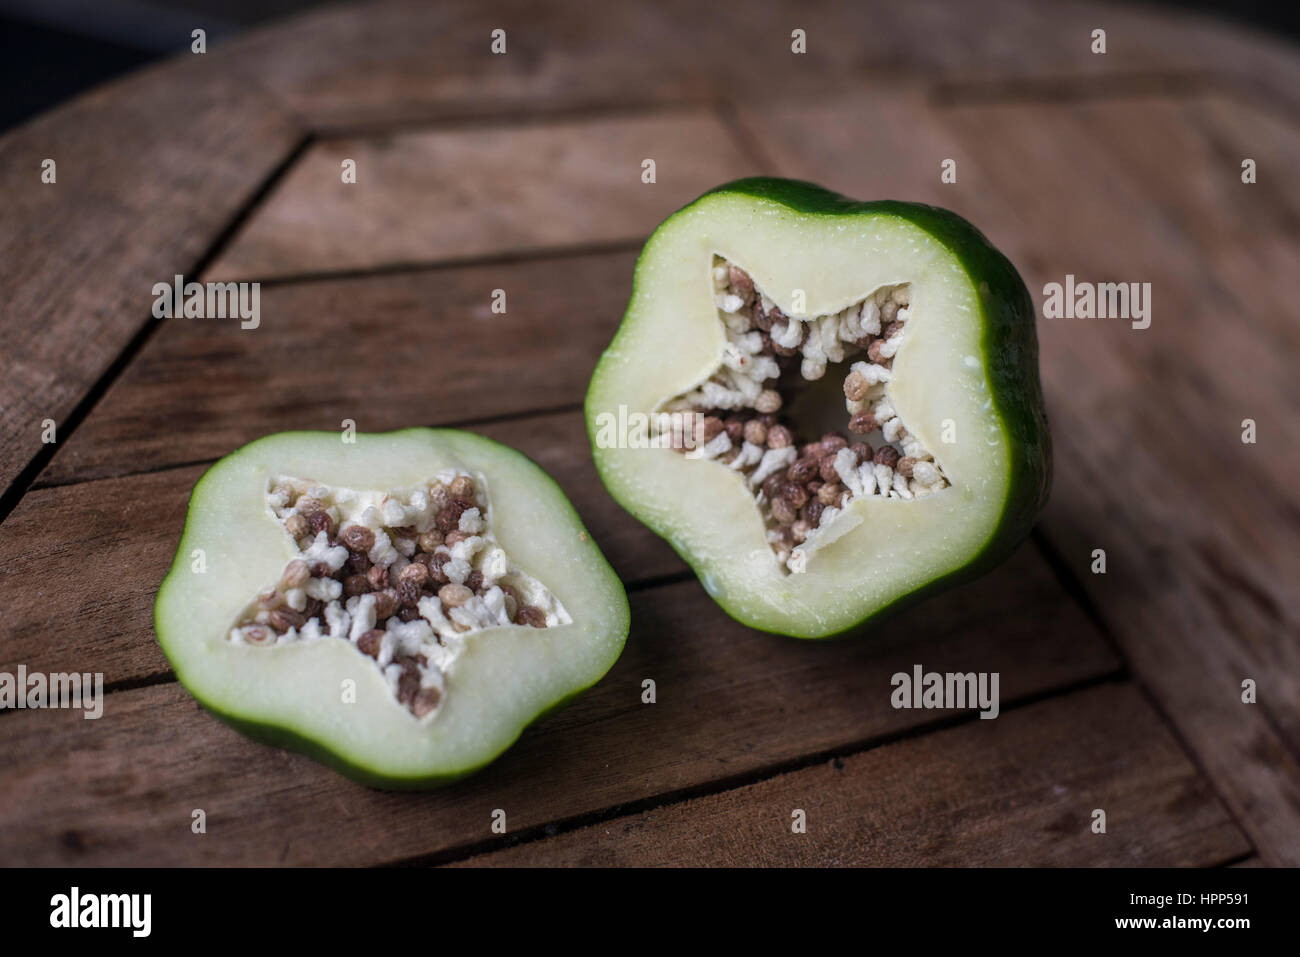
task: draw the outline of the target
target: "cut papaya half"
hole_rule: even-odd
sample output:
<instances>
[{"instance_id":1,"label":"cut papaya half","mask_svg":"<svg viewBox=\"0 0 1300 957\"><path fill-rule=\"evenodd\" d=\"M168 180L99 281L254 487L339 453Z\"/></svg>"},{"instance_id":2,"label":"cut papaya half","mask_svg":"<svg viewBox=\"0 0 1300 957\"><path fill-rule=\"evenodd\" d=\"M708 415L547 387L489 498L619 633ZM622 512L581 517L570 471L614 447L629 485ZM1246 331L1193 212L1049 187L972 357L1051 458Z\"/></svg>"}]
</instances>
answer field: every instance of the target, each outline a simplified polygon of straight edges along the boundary
<instances>
[{"instance_id":1,"label":"cut papaya half","mask_svg":"<svg viewBox=\"0 0 1300 957\"><path fill-rule=\"evenodd\" d=\"M618 658L629 630L626 592L553 479L522 454L480 436L456 430L411 429L387 434L281 433L255 441L218 462L196 483L176 558L156 597L156 635L180 681L206 707L250 736L311 755L359 781L385 788L430 788L484 767L513 743L526 726L598 681Z\"/></svg>"},{"instance_id":2,"label":"cut papaya half","mask_svg":"<svg viewBox=\"0 0 1300 957\"><path fill-rule=\"evenodd\" d=\"M984 571L1005 557L1026 536L1049 493L1052 455L1039 378L1034 306L1016 269L969 223L945 209L896 201L856 202L805 182L748 178L713 190L660 224L639 256L627 315L595 370L586 400L588 431L600 477L617 502L667 540L694 569L708 593L735 619L754 628L805 639L848 633L911 600Z\"/></svg>"}]
</instances>

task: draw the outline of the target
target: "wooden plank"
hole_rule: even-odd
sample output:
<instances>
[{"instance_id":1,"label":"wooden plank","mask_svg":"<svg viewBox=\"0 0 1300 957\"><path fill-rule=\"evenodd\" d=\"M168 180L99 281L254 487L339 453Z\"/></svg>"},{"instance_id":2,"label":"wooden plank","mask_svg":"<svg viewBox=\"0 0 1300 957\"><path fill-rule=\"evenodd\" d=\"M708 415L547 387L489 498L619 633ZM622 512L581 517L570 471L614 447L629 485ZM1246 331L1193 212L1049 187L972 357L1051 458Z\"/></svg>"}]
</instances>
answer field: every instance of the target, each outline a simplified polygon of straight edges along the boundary
<instances>
[{"instance_id":1,"label":"wooden plank","mask_svg":"<svg viewBox=\"0 0 1300 957\"><path fill-rule=\"evenodd\" d=\"M257 436L285 429L340 429L343 418L352 418L360 431L382 431L417 424L453 424L580 405L597 358L609 342L626 306L635 255L627 252L266 287L261 293L262 325L245 331L237 323L188 319L167 320L39 478L38 484L63 483L215 459ZM506 291L506 314L490 312L494 288ZM573 454L588 458L588 453L572 445Z\"/></svg>"},{"instance_id":2,"label":"wooden plank","mask_svg":"<svg viewBox=\"0 0 1300 957\"><path fill-rule=\"evenodd\" d=\"M153 284L192 270L217 237L293 149L301 134L256 87L197 56L147 69L99 89L0 137L0 180L5 186L4 228L0 232L0 353L5 374L0 383L0 490L4 490L45 447L42 441L43 421L49 419L61 426L150 318ZM42 163L54 159L56 183L42 184Z\"/></svg>"},{"instance_id":3,"label":"wooden plank","mask_svg":"<svg viewBox=\"0 0 1300 957\"><path fill-rule=\"evenodd\" d=\"M250 742L201 711L180 686L171 683L112 693L100 721L88 721L71 711L24 711L0 716L0 856L13 863L362 864L449 853L491 841L491 812L504 808L512 832L755 776L817 753L849 749L952 717L954 713L892 709L890 675L919 663L938 671L998 670L1002 704L1114 673L1116 660L1031 546L994 574L905 614L872 636L854 641L806 643L759 634L731 623L694 582L635 592L629 646L609 676L572 706L528 732L510 753L481 774L448 789L423 795L381 793L351 784L307 759ZM207 811L207 836L189 833L193 808ZM657 704L641 704L643 680L656 681Z\"/></svg>"},{"instance_id":4,"label":"wooden plank","mask_svg":"<svg viewBox=\"0 0 1300 957\"><path fill-rule=\"evenodd\" d=\"M246 35L215 52L266 87L315 129L363 128L448 118L497 116L708 100L729 96L764 98L799 92L813 97L883 82L938 84L958 93L1005 96L1120 90L1127 84L1217 75L1295 102L1300 76L1295 53L1283 42L1206 17L1085 2L1035 3L1030 0L995 0L977 5L921 0L900 4L795 4L778 0L753 0L740 15L704 16L690 0L608 4L596 7L578 0L538 4L517 0L457 0L433 4L395 2L328 8ZM491 54L492 29L507 30L507 54ZM792 53L790 32L797 27L806 33L807 53ZM1092 30L1107 30L1107 54L1092 53Z\"/></svg>"},{"instance_id":5,"label":"wooden plank","mask_svg":"<svg viewBox=\"0 0 1300 957\"><path fill-rule=\"evenodd\" d=\"M1151 281L1155 311L1150 329L1138 331L1123 321L1044 320L1039 323L1043 371L1057 454L1056 486L1046 518L1046 532L1090 594L1135 671L1177 725L1268 863L1300 863L1300 649L1291 638L1300 630L1300 598L1289 585L1300 573L1300 556L1292 546L1300 515L1292 478L1300 466L1300 393L1293 370L1297 335L1291 306L1300 292L1295 270L1280 265L1293 257L1300 188L1281 172L1297 145L1295 128L1248 107L1212 96L1177 103L1154 99L1075 105L981 105L926 112L866 97L822 106L813 118L794 106L765 115L783 172L814 178L829 172L832 184L856 195L880 195L883 183L902 182L902 197L942 203L968 216L1019 264L1037 300L1044 284L1073 274L1083 281ZM831 131L879 119L886 133L883 145L855 143L844 133L808 140L809 124ZM1241 185L1240 158L1251 155L1271 172L1267 184ZM958 158L958 185L939 184L938 163L945 157ZM1248 416L1260 422L1259 444L1242 445L1240 422ZM1260 682L1260 705L1241 704L1241 681ZM1108 551L1108 575L1091 574L1092 549Z\"/></svg>"},{"instance_id":6,"label":"wooden plank","mask_svg":"<svg viewBox=\"0 0 1300 957\"><path fill-rule=\"evenodd\" d=\"M0 606L5 609L4 643L0 644L0 670L12 670L21 663L40 671L86 670L91 664L111 682L133 681L168 669L152 633L152 605L156 588L169 567L183 524L191 488L206 466L191 466L126 477L60 486L28 493L0 529L0 552L7 557L0 569ZM641 581L685 572L685 566L668 545L623 511L603 490L591 459L582 415L577 411L488 424L475 430L527 453L557 479L617 572L627 581Z\"/></svg>"},{"instance_id":7,"label":"wooden plank","mask_svg":"<svg viewBox=\"0 0 1300 957\"><path fill-rule=\"evenodd\" d=\"M326 139L315 144L208 271L212 279L255 279L426 263L596 245L639 243L667 215L718 183L757 171L756 163L738 149L723 126L709 112L685 111L527 126L402 133L379 139ZM341 164L349 158L357 164L357 183L341 183ZM656 183L642 182L643 160L654 160Z\"/></svg>"},{"instance_id":8,"label":"wooden plank","mask_svg":"<svg viewBox=\"0 0 1300 957\"><path fill-rule=\"evenodd\" d=\"M1019 709L992 721L979 721L827 762L730 791L701 797L470 859L469 866L1201 866L1221 863L1249 851L1249 843L1150 707L1130 685L1106 685ZM1106 834L1092 833L1093 809L1106 811ZM807 832L793 833L792 813L803 810Z\"/></svg>"}]
</instances>

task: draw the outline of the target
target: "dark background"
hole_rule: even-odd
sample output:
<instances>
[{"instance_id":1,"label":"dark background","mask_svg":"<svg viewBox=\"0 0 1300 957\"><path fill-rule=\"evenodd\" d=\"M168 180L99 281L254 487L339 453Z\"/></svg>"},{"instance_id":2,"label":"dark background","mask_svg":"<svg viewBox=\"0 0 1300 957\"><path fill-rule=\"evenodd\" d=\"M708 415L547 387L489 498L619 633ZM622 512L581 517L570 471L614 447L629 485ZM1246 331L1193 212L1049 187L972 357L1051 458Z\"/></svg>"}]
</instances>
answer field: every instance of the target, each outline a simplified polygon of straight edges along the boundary
<instances>
[{"instance_id":1,"label":"dark background","mask_svg":"<svg viewBox=\"0 0 1300 957\"><path fill-rule=\"evenodd\" d=\"M0 0L0 123L2 132L74 95L149 61L188 49L193 28L204 27L210 45L252 27L323 4L319 0L49 0ZM1154 5L1186 9L1216 16L1300 40L1300 3L1271 0L1165 0Z\"/></svg>"}]
</instances>

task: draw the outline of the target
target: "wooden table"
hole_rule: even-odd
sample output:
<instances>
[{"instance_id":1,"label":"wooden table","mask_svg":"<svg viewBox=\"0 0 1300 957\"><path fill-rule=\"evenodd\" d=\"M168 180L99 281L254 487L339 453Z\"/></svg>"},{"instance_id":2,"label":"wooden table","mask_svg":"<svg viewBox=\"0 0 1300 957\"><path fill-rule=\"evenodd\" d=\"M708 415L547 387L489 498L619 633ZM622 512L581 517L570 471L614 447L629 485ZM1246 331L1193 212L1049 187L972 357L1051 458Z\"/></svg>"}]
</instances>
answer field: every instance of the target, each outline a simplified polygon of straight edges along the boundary
<instances>
[{"instance_id":1,"label":"wooden table","mask_svg":"<svg viewBox=\"0 0 1300 957\"><path fill-rule=\"evenodd\" d=\"M1 671L103 671L110 691L101 721L57 709L0 714L0 861L38 864L1300 864L1300 515L1298 443L1300 56L1271 40L1212 22L1095 3L745 4L745 16L701 15L687 0L610 4L458 1L328 9L141 72L81 98L0 139L5 200L0 241L0 549ZM1041 319L1042 367L1058 456L1053 500L1033 538L1001 569L854 642L806 644L748 632L718 610L672 552L606 497L591 466L579 409L592 365L622 316L637 248L663 216L715 183L755 172L810 178L854 196L932 201L965 214L1014 260L1032 291L1064 278L1153 283L1153 324ZM150 627L154 591L172 557L192 484L211 461L256 436L284 429L337 429L345 417L367 432L425 423L475 429L521 448L556 476L629 588L634 624L624 657L578 704L537 726L488 771L439 793L387 795L352 784L307 759L249 742L201 710L171 675ZM888 676L920 662L929 670L1000 672L1002 717L891 709ZM186 278L260 280L262 325L151 317L153 283ZM488 312L494 288L509 290L507 315ZM490 30L507 29L507 54L490 54ZM657 680L658 704L640 703L643 678ZM42 159L56 159L57 183L41 184ZM640 182L642 159L656 159L657 183ZM940 182L942 160L957 160L957 183ZM1257 161L1258 183L1241 182L1242 159ZM507 811L508 835L491 832L493 810ZM1107 53L1090 52L1094 28L1107 30ZM790 52L794 28L806 30L808 53ZM341 184L343 160L356 160L357 184ZM191 833L193 809L206 811L207 834ZM1257 422L1258 442L1240 441L1244 418ZM793 810L806 811L807 834L791 833ZM1258 703L1242 703L1243 680L1257 682ZM1090 829L1096 808L1107 811L1106 834ZM43 421L57 423L57 443L42 443Z\"/></svg>"}]
</instances>

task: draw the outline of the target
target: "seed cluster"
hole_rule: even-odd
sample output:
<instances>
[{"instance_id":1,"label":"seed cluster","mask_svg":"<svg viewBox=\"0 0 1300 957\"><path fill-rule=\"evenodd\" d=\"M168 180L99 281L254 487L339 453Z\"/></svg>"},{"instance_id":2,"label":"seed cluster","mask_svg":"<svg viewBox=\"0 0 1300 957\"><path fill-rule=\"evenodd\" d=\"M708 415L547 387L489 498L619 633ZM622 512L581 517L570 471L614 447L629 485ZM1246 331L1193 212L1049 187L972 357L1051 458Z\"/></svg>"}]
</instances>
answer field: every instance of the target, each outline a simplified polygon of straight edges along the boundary
<instances>
[{"instance_id":1,"label":"seed cluster","mask_svg":"<svg viewBox=\"0 0 1300 957\"><path fill-rule=\"evenodd\" d=\"M949 484L930 452L905 427L886 395L894 358L904 342L911 292L908 284L885 287L838 313L812 317L786 316L742 268L716 257L712 273L716 304L728 337L718 370L698 387L666 404L663 411L703 413L690 418L696 434L667 436L669 445L694 457L713 460L744 474L767 527L767 537L781 565L792 572L804 571L818 535L853 499L873 495L908 500L931 494ZM793 385L825 376L829 364L865 355L851 365L843 383L847 428L810 441L798 435L782 412Z\"/></svg>"},{"instance_id":2,"label":"seed cluster","mask_svg":"<svg viewBox=\"0 0 1300 957\"><path fill-rule=\"evenodd\" d=\"M540 583L512 567L487 525L487 499L471 475L446 472L427 485L385 495L325 487L283 478L272 483L267 501L300 552L288 562L277 584L264 590L236 624L231 636L234 641L263 646L329 637L348 640L379 666L398 701L420 718L438 708L444 692L444 672L468 634L486 627L513 625L543 628L570 620L558 602Z\"/></svg>"}]
</instances>

